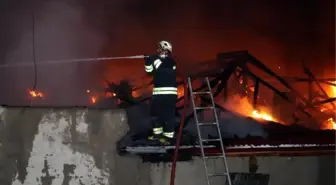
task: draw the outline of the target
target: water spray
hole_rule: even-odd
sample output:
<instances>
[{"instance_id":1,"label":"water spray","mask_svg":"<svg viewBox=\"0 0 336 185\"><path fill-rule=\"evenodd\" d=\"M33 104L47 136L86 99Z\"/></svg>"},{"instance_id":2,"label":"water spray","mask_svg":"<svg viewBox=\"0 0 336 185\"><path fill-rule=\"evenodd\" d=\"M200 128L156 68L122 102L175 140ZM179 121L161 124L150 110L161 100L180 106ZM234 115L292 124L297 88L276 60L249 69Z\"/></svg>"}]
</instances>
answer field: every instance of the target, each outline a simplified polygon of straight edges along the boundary
<instances>
[{"instance_id":1,"label":"water spray","mask_svg":"<svg viewBox=\"0 0 336 185\"><path fill-rule=\"evenodd\" d=\"M136 55L134 56L113 57L109 57L93 58L82 58L74 59L60 60L41 62L35 64L37 65L43 65L62 64L73 63L86 62L105 61L109 60L113 60L130 59L142 59L146 56L144 55ZM32 63L16 63L14 64L4 64L0 65L0 68L5 68L22 67L31 67L35 65Z\"/></svg>"}]
</instances>

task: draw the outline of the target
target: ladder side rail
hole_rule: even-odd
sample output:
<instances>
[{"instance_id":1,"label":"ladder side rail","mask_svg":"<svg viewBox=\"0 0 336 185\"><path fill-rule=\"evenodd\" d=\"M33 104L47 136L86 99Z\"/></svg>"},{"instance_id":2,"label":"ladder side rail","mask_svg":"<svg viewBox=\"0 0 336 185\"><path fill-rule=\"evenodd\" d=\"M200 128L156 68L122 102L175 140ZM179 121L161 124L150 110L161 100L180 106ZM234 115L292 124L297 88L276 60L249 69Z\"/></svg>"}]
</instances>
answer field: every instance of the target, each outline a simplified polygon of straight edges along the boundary
<instances>
[{"instance_id":1,"label":"ladder side rail","mask_svg":"<svg viewBox=\"0 0 336 185\"><path fill-rule=\"evenodd\" d=\"M206 178L208 185L210 185L210 181L208 175L208 169L205 157L204 147L203 146L202 137L199 125L198 124L198 119L197 115L196 106L194 99L195 98L193 92L192 84L191 79L192 78L188 77L188 83L190 95L192 103L194 115L196 125L199 138L199 141L201 153L204 165L205 173Z\"/></svg>"},{"instance_id":2,"label":"ladder side rail","mask_svg":"<svg viewBox=\"0 0 336 185\"><path fill-rule=\"evenodd\" d=\"M225 171L229 185L231 185L231 180L227 163L226 155L222 138L221 129L220 131L219 121L217 113L215 106L214 99L212 93L211 93L210 94L211 101L213 108L214 106L213 112L214 110L214 115L217 129L220 142L222 153L223 160L224 164ZM211 92L211 86L210 85L208 77L205 78L209 91Z\"/></svg>"}]
</instances>

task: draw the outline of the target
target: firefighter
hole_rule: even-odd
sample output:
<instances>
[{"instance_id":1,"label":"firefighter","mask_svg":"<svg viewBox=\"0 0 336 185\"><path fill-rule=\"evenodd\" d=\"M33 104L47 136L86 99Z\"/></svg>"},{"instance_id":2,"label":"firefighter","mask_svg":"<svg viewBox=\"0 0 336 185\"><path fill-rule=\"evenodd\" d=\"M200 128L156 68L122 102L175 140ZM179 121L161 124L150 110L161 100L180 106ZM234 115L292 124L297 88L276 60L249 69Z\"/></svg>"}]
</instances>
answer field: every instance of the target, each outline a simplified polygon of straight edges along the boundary
<instances>
[{"instance_id":1,"label":"firefighter","mask_svg":"<svg viewBox=\"0 0 336 185\"><path fill-rule=\"evenodd\" d=\"M153 80L154 86L152 94L151 107L152 135L147 139L158 141L165 144L170 144L175 141L174 137L175 125L175 115L176 101L178 96L177 85L176 64L174 60L171 55L172 53L172 46L170 42L166 41L158 41L157 55L149 56L145 56L145 71L153 76Z\"/></svg>"}]
</instances>

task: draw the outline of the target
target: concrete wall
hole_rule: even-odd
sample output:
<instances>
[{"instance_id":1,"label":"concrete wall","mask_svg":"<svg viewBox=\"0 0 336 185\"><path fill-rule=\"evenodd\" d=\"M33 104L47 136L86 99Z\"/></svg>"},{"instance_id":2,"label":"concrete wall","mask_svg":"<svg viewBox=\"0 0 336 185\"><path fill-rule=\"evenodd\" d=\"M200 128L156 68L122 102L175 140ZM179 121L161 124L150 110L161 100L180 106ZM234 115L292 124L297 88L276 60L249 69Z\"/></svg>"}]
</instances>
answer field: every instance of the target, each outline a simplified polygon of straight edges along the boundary
<instances>
[{"instance_id":1,"label":"concrete wall","mask_svg":"<svg viewBox=\"0 0 336 185\"><path fill-rule=\"evenodd\" d=\"M66 110L46 109L38 109L0 108L0 185L91 185L95 184L100 185L168 185L170 177L170 164L154 164L142 163L138 157L128 156L117 156L115 144L124 134L127 130L127 119L123 110L104 110L70 109ZM325 156L321 157L257 157L258 166L257 173L270 173L270 185L335 185L335 160L334 156ZM202 160L196 158L190 162L179 162L177 168L176 185L205 185L205 179ZM249 158L231 157L229 161L230 172L249 172ZM210 170L221 171L220 161L214 161L209 164ZM219 177L214 181L214 185L224 184L223 179Z\"/></svg>"},{"instance_id":2,"label":"concrete wall","mask_svg":"<svg viewBox=\"0 0 336 185\"><path fill-rule=\"evenodd\" d=\"M324 157L289 157L291 158L283 157L257 157L258 164L259 168L256 173L264 173L270 175L269 185L335 185L335 161L334 156L326 156ZM206 184L203 167L203 163L201 159L197 158L192 162L182 162L177 165L177 175L175 183L178 185L202 185ZM169 166L162 164L158 166L152 165L151 174L153 184L157 185L161 184L165 185L169 184ZM230 157L228 161L230 170L230 172L249 172L249 159L247 158ZM215 161L209 164L211 172L219 172L222 168L220 161ZM224 185L222 177L214 177L214 185Z\"/></svg>"}]
</instances>

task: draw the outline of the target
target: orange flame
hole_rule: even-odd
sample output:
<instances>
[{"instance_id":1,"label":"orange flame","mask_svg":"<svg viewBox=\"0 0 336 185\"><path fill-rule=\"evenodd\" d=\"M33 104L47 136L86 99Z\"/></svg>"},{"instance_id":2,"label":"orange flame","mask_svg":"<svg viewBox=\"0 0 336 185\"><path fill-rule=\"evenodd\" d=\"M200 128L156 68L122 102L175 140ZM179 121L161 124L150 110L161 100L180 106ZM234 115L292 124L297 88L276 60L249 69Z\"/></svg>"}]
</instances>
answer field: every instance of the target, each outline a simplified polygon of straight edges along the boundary
<instances>
[{"instance_id":1,"label":"orange flame","mask_svg":"<svg viewBox=\"0 0 336 185\"><path fill-rule=\"evenodd\" d=\"M336 130L336 123L334 119L335 118L330 118L324 122L324 129L331 129Z\"/></svg>"},{"instance_id":2,"label":"orange flame","mask_svg":"<svg viewBox=\"0 0 336 185\"><path fill-rule=\"evenodd\" d=\"M334 98L335 96L336 98L336 86L331 86L331 92ZM335 84L336 84L336 81L332 82Z\"/></svg>"},{"instance_id":3,"label":"orange flame","mask_svg":"<svg viewBox=\"0 0 336 185\"><path fill-rule=\"evenodd\" d=\"M324 122L323 126L324 128L322 129L332 129L336 130L336 123L334 118L330 118L325 121ZM328 88L327 93L328 95L332 97L336 97L336 86L328 86L331 88ZM322 112L326 112L328 110L328 106L326 105L319 110ZM332 83L336 84L336 81L332 82Z\"/></svg>"},{"instance_id":4,"label":"orange flame","mask_svg":"<svg viewBox=\"0 0 336 185\"><path fill-rule=\"evenodd\" d=\"M254 110L253 112L252 110L252 115L251 115L253 118L266 120L269 121L275 121L275 119L269 114L265 112L260 112L256 110Z\"/></svg>"},{"instance_id":5,"label":"orange flame","mask_svg":"<svg viewBox=\"0 0 336 185\"><path fill-rule=\"evenodd\" d=\"M95 96L91 96L91 101L93 104L97 102L97 97Z\"/></svg>"},{"instance_id":6,"label":"orange flame","mask_svg":"<svg viewBox=\"0 0 336 185\"><path fill-rule=\"evenodd\" d=\"M107 97L112 97L116 96L116 93L107 92L105 95Z\"/></svg>"},{"instance_id":7,"label":"orange flame","mask_svg":"<svg viewBox=\"0 0 336 185\"><path fill-rule=\"evenodd\" d=\"M281 123L281 121L276 119L272 114L270 114L267 108L262 106L259 106L257 111L248 100L247 98L242 98L238 96L231 96L231 97L225 104L224 102L224 107L232 111L240 114L246 116L254 118L254 119L272 121ZM219 99L219 101L224 101L220 99Z\"/></svg>"},{"instance_id":8,"label":"orange flame","mask_svg":"<svg viewBox=\"0 0 336 185\"><path fill-rule=\"evenodd\" d=\"M44 97L44 94L42 92L34 90L28 90L29 93L31 97L35 98L39 98Z\"/></svg>"},{"instance_id":9,"label":"orange flame","mask_svg":"<svg viewBox=\"0 0 336 185\"><path fill-rule=\"evenodd\" d=\"M115 97L116 95L116 93L107 92L105 93L98 93L93 91L89 89L85 91L87 92L85 93L90 94L90 102L93 104L97 103L98 99L101 97Z\"/></svg>"},{"instance_id":10,"label":"orange flame","mask_svg":"<svg viewBox=\"0 0 336 185\"><path fill-rule=\"evenodd\" d=\"M179 86L178 89L178 98L182 97L183 95L184 97L184 86Z\"/></svg>"},{"instance_id":11,"label":"orange flame","mask_svg":"<svg viewBox=\"0 0 336 185\"><path fill-rule=\"evenodd\" d=\"M132 96L135 98L139 97L139 93L136 91L132 91Z\"/></svg>"},{"instance_id":12,"label":"orange flame","mask_svg":"<svg viewBox=\"0 0 336 185\"><path fill-rule=\"evenodd\" d=\"M99 97L95 96L91 95L93 96L90 96L90 102L94 104L97 102L97 98ZM86 92L87 94L91 94L91 90L89 89L87 89Z\"/></svg>"}]
</instances>

